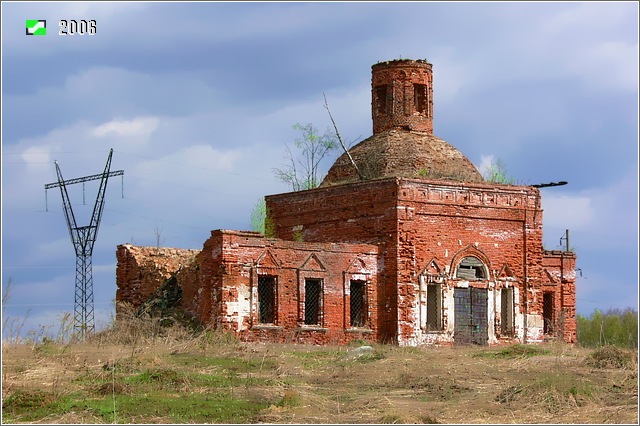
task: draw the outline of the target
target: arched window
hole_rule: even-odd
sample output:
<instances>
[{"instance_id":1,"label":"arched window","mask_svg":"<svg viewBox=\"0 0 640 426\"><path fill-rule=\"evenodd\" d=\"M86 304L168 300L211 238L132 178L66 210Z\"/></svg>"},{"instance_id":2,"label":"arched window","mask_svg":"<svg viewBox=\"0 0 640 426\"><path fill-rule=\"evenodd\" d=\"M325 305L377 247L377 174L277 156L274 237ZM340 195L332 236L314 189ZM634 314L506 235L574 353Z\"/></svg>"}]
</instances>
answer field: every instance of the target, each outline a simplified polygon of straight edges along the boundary
<instances>
[{"instance_id":1,"label":"arched window","mask_svg":"<svg viewBox=\"0 0 640 426\"><path fill-rule=\"evenodd\" d=\"M456 274L456 278L467 280L478 280L487 278L487 271L485 266L478 258L471 256L463 258L457 268Z\"/></svg>"},{"instance_id":2,"label":"arched window","mask_svg":"<svg viewBox=\"0 0 640 426\"><path fill-rule=\"evenodd\" d=\"M388 93L388 89L387 85L381 85L375 87L375 98L374 100L375 110L378 115L386 115L387 113Z\"/></svg>"},{"instance_id":3,"label":"arched window","mask_svg":"<svg viewBox=\"0 0 640 426\"><path fill-rule=\"evenodd\" d=\"M421 84L414 84L414 107L415 111L421 114L427 114L428 102L428 89L427 85Z\"/></svg>"}]
</instances>

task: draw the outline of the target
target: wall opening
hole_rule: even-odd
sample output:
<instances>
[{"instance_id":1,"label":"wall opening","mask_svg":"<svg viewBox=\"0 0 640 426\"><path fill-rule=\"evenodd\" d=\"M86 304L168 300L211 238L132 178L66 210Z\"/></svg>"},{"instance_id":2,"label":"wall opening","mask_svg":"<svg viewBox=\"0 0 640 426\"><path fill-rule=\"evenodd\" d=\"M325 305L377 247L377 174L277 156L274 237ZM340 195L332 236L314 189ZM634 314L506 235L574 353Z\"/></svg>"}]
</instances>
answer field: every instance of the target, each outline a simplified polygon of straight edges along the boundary
<instances>
[{"instance_id":1,"label":"wall opening","mask_svg":"<svg viewBox=\"0 0 640 426\"><path fill-rule=\"evenodd\" d=\"M421 84L414 84L414 107L415 111L421 114L427 114L428 106L428 89L427 85Z\"/></svg>"},{"instance_id":2,"label":"wall opening","mask_svg":"<svg viewBox=\"0 0 640 426\"><path fill-rule=\"evenodd\" d=\"M350 280L350 327L364 327L366 322L367 303L366 302L366 285L365 281L359 280Z\"/></svg>"},{"instance_id":3,"label":"wall opening","mask_svg":"<svg viewBox=\"0 0 640 426\"><path fill-rule=\"evenodd\" d=\"M387 105L387 99L388 85L381 85L374 88L375 95L375 110L378 115L386 115L388 110Z\"/></svg>"},{"instance_id":4,"label":"wall opening","mask_svg":"<svg viewBox=\"0 0 640 426\"><path fill-rule=\"evenodd\" d=\"M276 324L276 301L277 299L276 294L277 288L275 276L260 275L258 278L258 322L266 324Z\"/></svg>"},{"instance_id":5,"label":"wall opening","mask_svg":"<svg viewBox=\"0 0 640 426\"><path fill-rule=\"evenodd\" d=\"M472 256L464 257L457 268L456 274L456 278L467 280L487 279L487 274L485 265L477 258Z\"/></svg>"},{"instance_id":6,"label":"wall opening","mask_svg":"<svg viewBox=\"0 0 640 426\"><path fill-rule=\"evenodd\" d=\"M514 293L512 288L503 288L501 291L501 336L505 337L509 337L513 336L514 328L514 314L513 293Z\"/></svg>"},{"instance_id":7,"label":"wall opening","mask_svg":"<svg viewBox=\"0 0 640 426\"><path fill-rule=\"evenodd\" d=\"M321 313L322 280L318 279L305 279L305 301L304 305L305 309L304 316L304 325L320 325Z\"/></svg>"},{"instance_id":8,"label":"wall opening","mask_svg":"<svg viewBox=\"0 0 640 426\"><path fill-rule=\"evenodd\" d=\"M442 330L441 312L442 306L442 292L440 284L427 284L427 306L426 325L426 329L430 331L437 330Z\"/></svg>"},{"instance_id":9,"label":"wall opening","mask_svg":"<svg viewBox=\"0 0 640 426\"><path fill-rule=\"evenodd\" d=\"M543 333L548 334L553 332L554 304L554 294L550 292L544 292L543 295L543 307L544 329Z\"/></svg>"}]
</instances>

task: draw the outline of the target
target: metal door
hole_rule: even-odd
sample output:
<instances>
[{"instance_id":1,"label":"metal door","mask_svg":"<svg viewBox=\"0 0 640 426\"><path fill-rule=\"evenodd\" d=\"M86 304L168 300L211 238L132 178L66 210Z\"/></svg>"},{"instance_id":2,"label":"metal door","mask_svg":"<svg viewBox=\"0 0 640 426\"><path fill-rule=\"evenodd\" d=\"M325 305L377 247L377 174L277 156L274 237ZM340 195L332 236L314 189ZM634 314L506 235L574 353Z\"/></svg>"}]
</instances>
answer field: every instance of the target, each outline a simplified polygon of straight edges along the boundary
<instances>
[{"instance_id":1,"label":"metal door","mask_svg":"<svg viewBox=\"0 0 640 426\"><path fill-rule=\"evenodd\" d=\"M454 340L456 344L468 344L470 343L483 345L487 344L488 338L488 309L487 305L488 293L487 289L469 288L454 288L454 303L455 329Z\"/></svg>"}]
</instances>

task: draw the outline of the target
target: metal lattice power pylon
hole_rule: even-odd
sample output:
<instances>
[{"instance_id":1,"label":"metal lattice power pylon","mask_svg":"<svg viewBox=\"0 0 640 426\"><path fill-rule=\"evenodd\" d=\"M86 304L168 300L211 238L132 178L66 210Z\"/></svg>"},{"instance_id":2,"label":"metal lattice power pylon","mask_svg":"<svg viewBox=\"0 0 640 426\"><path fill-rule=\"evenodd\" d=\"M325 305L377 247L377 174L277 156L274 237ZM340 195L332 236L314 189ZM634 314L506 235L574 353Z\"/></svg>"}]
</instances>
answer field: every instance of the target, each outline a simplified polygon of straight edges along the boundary
<instances>
[{"instance_id":1,"label":"metal lattice power pylon","mask_svg":"<svg viewBox=\"0 0 640 426\"><path fill-rule=\"evenodd\" d=\"M92 275L92 254L104 206L104 198L109 177L123 175L123 170L110 172L111 161L113 150L111 148L103 173L64 181L57 160L55 163L58 181L45 185L45 191L52 188L59 187L61 192L65 217L67 222L72 243L75 249L76 257L75 300L74 307L74 335L78 338L82 339L95 331L94 314L93 280ZM82 183L97 179L101 180L90 223L86 226L77 226L76 221L66 187L71 184Z\"/></svg>"}]
</instances>

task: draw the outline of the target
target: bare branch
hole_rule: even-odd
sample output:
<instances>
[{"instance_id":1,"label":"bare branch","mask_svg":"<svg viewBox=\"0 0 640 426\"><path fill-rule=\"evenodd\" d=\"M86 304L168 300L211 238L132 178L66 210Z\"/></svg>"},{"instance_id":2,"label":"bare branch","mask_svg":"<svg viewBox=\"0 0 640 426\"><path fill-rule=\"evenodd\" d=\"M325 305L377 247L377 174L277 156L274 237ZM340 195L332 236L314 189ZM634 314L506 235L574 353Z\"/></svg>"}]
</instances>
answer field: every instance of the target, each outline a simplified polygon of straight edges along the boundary
<instances>
[{"instance_id":1,"label":"bare branch","mask_svg":"<svg viewBox=\"0 0 640 426\"><path fill-rule=\"evenodd\" d=\"M351 163L354 167L358 175L361 180L365 180L364 176L361 172L351 155L343 141L340 135L336 124L334 120L330 111L326 97L326 96L323 92L323 96L325 101L324 106L326 110L327 110L335 130L335 133L344 151L347 155Z\"/></svg>"}]
</instances>

